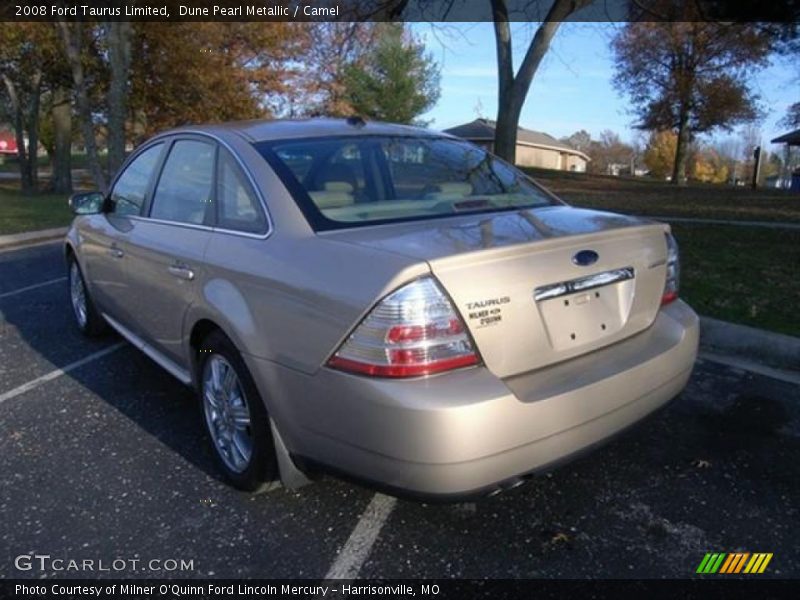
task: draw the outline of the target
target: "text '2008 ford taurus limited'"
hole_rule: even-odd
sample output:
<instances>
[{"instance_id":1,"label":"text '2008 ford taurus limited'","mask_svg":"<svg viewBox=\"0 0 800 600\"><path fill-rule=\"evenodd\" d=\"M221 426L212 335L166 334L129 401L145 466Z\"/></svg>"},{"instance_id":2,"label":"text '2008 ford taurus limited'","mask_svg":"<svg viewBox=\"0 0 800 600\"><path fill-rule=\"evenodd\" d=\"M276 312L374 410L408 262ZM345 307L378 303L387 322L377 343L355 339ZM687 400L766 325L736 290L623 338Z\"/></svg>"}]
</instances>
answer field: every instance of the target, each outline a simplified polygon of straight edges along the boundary
<instances>
[{"instance_id":1,"label":"text '2008 ford taurus limited'","mask_svg":"<svg viewBox=\"0 0 800 600\"><path fill-rule=\"evenodd\" d=\"M679 252L667 226L638 218L571 208L512 167L477 147L447 135L410 127L350 120L319 119L304 121L251 122L179 129L154 137L132 154L106 193L84 193L70 199L76 218L65 240L71 304L80 329L91 336L110 326L184 383L195 387L218 464L235 486L252 491L278 479L293 487L322 467L398 493L454 498L497 491L606 439L667 403L686 386L697 352L698 318L678 297Z\"/></svg>"}]
</instances>

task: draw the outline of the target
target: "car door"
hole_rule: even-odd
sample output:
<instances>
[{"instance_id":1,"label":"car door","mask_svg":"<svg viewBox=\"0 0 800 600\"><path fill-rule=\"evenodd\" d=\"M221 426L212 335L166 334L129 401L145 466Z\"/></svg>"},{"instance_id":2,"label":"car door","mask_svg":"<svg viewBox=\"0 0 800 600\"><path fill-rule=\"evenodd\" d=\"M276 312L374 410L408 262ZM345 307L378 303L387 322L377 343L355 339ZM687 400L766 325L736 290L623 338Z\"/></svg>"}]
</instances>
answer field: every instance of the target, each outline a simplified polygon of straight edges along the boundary
<instances>
[{"instance_id":1,"label":"car door","mask_svg":"<svg viewBox=\"0 0 800 600\"><path fill-rule=\"evenodd\" d=\"M153 190L147 216L134 220L127 241L127 255L130 292L126 298L127 310L136 316L136 333L147 343L182 368L189 367L182 351L183 318L197 293L198 281L202 281L204 253L210 238L214 212L213 204L216 154L216 143L199 137L178 137L171 142Z\"/></svg>"},{"instance_id":2,"label":"car door","mask_svg":"<svg viewBox=\"0 0 800 600\"><path fill-rule=\"evenodd\" d=\"M113 184L107 198L104 213L83 220L79 228L83 265L95 301L103 312L122 322L129 322L132 316L124 312L124 304L129 292L126 268L125 246L133 225L133 219L142 215L148 194L165 146L164 142L157 142L138 151L127 163Z\"/></svg>"}]
</instances>

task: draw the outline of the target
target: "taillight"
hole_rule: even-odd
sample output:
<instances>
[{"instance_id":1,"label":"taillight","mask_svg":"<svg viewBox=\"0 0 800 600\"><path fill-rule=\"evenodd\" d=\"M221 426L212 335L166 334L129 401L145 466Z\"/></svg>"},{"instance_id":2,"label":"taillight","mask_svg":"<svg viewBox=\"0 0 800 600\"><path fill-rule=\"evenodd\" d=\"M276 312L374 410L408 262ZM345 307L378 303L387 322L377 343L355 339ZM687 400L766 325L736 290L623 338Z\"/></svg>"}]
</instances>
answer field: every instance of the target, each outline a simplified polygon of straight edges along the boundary
<instances>
[{"instance_id":1,"label":"taillight","mask_svg":"<svg viewBox=\"0 0 800 600\"><path fill-rule=\"evenodd\" d=\"M680 266L678 245L674 237L669 233L666 234L667 250L667 258L666 281L661 303L663 305L667 304L677 299L679 295L679 288Z\"/></svg>"},{"instance_id":2,"label":"taillight","mask_svg":"<svg viewBox=\"0 0 800 600\"><path fill-rule=\"evenodd\" d=\"M477 364L479 360L465 326L449 299L432 277L423 277L408 284L387 296L376 305L329 360L327 365L341 370L378 377L410 377L427 375Z\"/></svg>"}]
</instances>

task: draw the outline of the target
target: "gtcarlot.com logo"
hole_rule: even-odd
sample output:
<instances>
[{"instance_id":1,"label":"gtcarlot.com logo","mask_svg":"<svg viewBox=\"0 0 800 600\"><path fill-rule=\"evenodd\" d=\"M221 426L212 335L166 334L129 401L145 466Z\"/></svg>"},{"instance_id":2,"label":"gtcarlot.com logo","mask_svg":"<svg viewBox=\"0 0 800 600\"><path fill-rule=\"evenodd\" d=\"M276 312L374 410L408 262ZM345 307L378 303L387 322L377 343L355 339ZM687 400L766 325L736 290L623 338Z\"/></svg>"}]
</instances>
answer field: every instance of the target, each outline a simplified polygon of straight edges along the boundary
<instances>
[{"instance_id":1,"label":"gtcarlot.com logo","mask_svg":"<svg viewBox=\"0 0 800 600\"><path fill-rule=\"evenodd\" d=\"M707 553L702 560L696 570L697 574L759 574L764 573L773 556L773 553L754 553L743 552L739 553Z\"/></svg>"},{"instance_id":2,"label":"gtcarlot.com logo","mask_svg":"<svg viewBox=\"0 0 800 600\"><path fill-rule=\"evenodd\" d=\"M113 572L136 571L169 572L194 571L194 560L166 558L154 558L150 559L130 558L99 559L54 557L43 554L24 554L16 557L14 563L15 568L20 571L59 572Z\"/></svg>"}]
</instances>

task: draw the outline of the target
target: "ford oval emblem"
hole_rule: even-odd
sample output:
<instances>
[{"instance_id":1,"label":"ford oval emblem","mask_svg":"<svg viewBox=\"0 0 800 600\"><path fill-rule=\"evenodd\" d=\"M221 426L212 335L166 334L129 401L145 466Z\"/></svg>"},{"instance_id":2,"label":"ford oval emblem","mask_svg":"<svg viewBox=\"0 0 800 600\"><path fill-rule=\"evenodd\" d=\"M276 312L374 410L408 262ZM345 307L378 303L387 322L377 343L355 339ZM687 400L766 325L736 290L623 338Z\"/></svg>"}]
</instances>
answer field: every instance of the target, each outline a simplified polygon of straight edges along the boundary
<instances>
[{"instance_id":1,"label":"ford oval emblem","mask_svg":"<svg viewBox=\"0 0 800 600\"><path fill-rule=\"evenodd\" d=\"M592 250L581 250L572 257L572 261L575 265L580 266L588 266L593 264L597 261L599 257L598 253Z\"/></svg>"}]
</instances>

